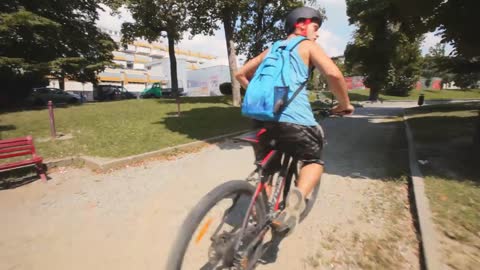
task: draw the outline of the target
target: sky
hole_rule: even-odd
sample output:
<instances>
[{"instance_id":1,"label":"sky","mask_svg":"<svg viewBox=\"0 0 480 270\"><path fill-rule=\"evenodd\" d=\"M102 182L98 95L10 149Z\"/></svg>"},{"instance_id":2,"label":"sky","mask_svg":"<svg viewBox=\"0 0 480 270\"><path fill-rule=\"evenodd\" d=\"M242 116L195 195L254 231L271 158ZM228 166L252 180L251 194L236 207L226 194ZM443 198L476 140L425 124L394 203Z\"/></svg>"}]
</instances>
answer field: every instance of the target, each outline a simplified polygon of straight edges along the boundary
<instances>
[{"instance_id":1,"label":"sky","mask_svg":"<svg viewBox=\"0 0 480 270\"><path fill-rule=\"evenodd\" d=\"M346 13L346 4L344 0L321 0L320 6L325 8L327 19L324 23L319 31L319 38L317 42L330 57L342 55L348 42L352 40L352 35L355 29L354 26L349 25ZM221 64L228 65L225 37L222 26L219 30L215 31L214 36L210 36L198 35L192 38L188 34L184 34L184 38L178 44L179 48L210 54L218 58L209 64L214 65ZM110 11L106 6L104 11L100 11L100 17L97 23L100 26L112 30L120 30L122 23L126 21L134 21L126 9L121 10L120 15L114 16L110 15ZM440 38L433 33L427 33L422 46L422 54L428 53L428 49L440 41ZM239 56L241 62L242 56Z\"/></svg>"}]
</instances>

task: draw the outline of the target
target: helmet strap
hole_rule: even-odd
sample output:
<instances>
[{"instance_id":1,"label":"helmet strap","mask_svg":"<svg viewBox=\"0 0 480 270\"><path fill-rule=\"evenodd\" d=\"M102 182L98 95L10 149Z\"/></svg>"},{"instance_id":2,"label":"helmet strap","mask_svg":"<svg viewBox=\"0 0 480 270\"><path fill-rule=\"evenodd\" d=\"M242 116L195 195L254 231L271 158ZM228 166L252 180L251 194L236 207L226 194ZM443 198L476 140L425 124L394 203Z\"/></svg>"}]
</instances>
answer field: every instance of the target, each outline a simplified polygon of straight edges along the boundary
<instances>
[{"instance_id":1,"label":"helmet strap","mask_svg":"<svg viewBox=\"0 0 480 270\"><path fill-rule=\"evenodd\" d=\"M312 21L311 19L305 19L304 21L295 23L295 28L300 27L302 23L305 27L300 34L302 36L306 37L307 35L307 29L306 29L308 26Z\"/></svg>"}]
</instances>

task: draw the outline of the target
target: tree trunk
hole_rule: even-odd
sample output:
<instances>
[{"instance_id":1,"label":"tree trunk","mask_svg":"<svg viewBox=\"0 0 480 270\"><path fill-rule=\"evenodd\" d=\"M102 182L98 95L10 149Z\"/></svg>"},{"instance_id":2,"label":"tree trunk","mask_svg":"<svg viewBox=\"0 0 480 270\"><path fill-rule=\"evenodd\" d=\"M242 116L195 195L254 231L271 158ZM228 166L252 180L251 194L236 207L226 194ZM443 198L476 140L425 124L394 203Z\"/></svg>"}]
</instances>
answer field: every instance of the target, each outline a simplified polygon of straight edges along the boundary
<instances>
[{"instance_id":1,"label":"tree trunk","mask_svg":"<svg viewBox=\"0 0 480 270\"><path fill-rule=\"evenodd\" d=\"M239 108L241 99L240 90L240 86L239 82L235 78L235 74L237 71L237 60L234 42L233 37L233 32L234 30L231 15L223 15L223 21L225 33L228 56L230 73L232 83L232 87L233 105Z\"/></svg>"},{"instance_id":2,"label":"tree trunk","mask_svg":"<svg viewBox=\"0 0 480 270\"><path fill-rule=\"evenodd\" d=\"M370 94L368 100L371 101L378 101L379 95L380 90L377 88L370 88Z\"/></svg>"},{"instance_id":3,"label":"tree trunk","mask_svg":"<svg viewBox=\"0 0 480 270\"><path fill-rule=\"evenodd\" d=\"M171 79L171 93L175 96L177 105L177 116L180 116L181 113L180 108L180 98L178 86L177 66L175 52L175 41L173 33L169 32L167 32L169 54Z\"/></svg>"},{"instance_id":4,"label":"tree trunk","mask_svg":"<svg viewBox=\"0 0 480 270\"><path fill-rule=\"evenodd\" d=\"M59 88L63 90L65 90L65 79L66 78L62 77L58 79L59 83Z\"/></svg>"}]
</instances>

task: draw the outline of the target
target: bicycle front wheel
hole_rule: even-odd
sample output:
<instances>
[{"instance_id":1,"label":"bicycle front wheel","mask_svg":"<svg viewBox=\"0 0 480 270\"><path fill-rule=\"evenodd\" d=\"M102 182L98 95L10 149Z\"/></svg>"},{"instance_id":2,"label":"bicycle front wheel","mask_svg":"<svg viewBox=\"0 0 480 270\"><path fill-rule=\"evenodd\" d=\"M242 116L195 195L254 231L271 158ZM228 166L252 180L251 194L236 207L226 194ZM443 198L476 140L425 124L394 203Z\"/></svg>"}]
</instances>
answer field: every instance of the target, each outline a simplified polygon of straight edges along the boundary
<instances>
[{"instance_id":1,"label":"bicycle front wheel","mask_svg":"<svg viewBox=\"0 0 480 270\"><path fill-rule=\"evenodd\" d=\"M250 214L247 227L242 231L242 225L252 198L255 192L255 187L243 180L237 180L224 183L205 195L191 211L180 228L176 240L170 253L167 265L167 270L194 269L229 269L237 263L238 257L235 253L235 245L240 241L243 245L247 245L257 236L259 229L265 222L266 216L264 199L261 192L259 195ZM238 269L253 269L257 259L258 249L242 258L244 267Z\"/></svg>"}]
</instances>

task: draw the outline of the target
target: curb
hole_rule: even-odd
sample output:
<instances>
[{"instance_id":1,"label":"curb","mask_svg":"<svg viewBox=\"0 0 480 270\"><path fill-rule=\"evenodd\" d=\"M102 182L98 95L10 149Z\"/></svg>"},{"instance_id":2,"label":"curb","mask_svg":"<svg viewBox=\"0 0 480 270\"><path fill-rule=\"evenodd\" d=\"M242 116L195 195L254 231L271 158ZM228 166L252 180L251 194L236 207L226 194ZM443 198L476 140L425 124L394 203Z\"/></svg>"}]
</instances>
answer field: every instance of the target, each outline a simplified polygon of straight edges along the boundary
<instances>
[{"instance_id":1,"label":"curb","mask_svg":"<svg viewBox=\"0 0 480 270\"><path fill-rule=\"evenodd\" d=\"M429 101L438 102L451 102L449 103L456 102L473 102L480 101L480 99L476 98L471 98L473 99L425 99L425 102ZM416 100L386 100L374 102L373 103L403 103L401 102L409 103L409 102L413 103L417 103L418 101L418 99L414 99ZM373 104L369 101L360 101L357 103L364 104ZM428 105L430 104L426 104L424 105Z\"/></svg>"},{"instance_id":2,"label":"curb","mask_svg":"<svg viewBox=\"0 0 480 270\"><path fill-rule=\"evenodd\" d=\"M441 261L441 255L439 249L439 244L437 235L433 224L431 211L429 206L429 202L425 192L424 178L417 163L417 159L414 145L413 136L404 111L403 114L403 118L405 125L408 146L411 184L413 188L414 200L416 217L418 221L422 252L425 269L432 270L444 269L444 266Z\"/></svg>"},{"instance_id":3,"label":"curb","mask_svg":"<svg viewBox=\"0 0 480 270\"><path fill-rule=\"evenodd\" d=\"M188 143L181 145L175 146L140 154L101 162L92 157L87 156L67 157L69 158L51 160L44 162L49 170L58 167L77 166L81 166L83 165L95 171L102 172L122 167L126 165L138 162L151 158L158 157L173 152L201 146L210 143L218 142L228 138L248 132L250 129L244 130L226 134Z\"/></svg>"}]
</instances>

